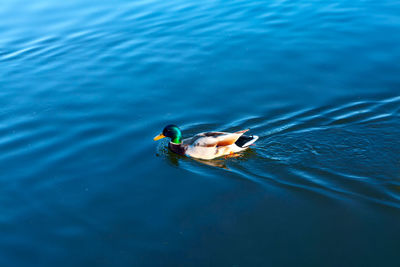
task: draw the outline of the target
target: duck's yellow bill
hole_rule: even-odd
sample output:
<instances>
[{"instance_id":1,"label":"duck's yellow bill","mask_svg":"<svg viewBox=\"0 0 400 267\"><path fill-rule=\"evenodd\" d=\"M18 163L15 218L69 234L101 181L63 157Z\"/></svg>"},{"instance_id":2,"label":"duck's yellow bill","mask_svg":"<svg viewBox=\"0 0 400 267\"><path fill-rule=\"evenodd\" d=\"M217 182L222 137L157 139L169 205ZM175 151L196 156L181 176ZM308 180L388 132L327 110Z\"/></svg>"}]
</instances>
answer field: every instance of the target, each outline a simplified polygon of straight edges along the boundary
<instances>
[{"instance_id":1,"label":"duck's yellow bill","mask_svg":"<svg viewBox=\"0 0 400 267\"><path fill-rule=\"evenodd\" d=\"M162 133L153 138L154 141L160 140L161 139L167 136L164 136Z\"/></svg>"}]
</instances>

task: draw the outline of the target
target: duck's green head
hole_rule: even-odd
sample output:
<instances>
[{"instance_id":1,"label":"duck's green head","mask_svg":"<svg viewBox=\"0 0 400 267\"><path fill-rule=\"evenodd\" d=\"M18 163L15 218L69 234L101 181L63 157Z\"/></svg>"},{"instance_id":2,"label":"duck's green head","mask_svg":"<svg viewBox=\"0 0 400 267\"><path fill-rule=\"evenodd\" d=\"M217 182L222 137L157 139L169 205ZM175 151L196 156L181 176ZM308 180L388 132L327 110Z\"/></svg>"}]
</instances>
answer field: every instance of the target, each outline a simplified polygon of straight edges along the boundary
<instances>
[{"instance_id":1,"label":"duck's green head","mask_svg":"<svg viewBox=\"0 0 400 267\"><path fill-rule=\"evenodd\" d=\"M171 138L171 142L173 143L180 144L181 142L182 137L180 129L175 125L169 125L165 127L162 133L155 137L154 138L155 142L156 141L165 137L167 137Z\"/></svg>"}]
</instances>

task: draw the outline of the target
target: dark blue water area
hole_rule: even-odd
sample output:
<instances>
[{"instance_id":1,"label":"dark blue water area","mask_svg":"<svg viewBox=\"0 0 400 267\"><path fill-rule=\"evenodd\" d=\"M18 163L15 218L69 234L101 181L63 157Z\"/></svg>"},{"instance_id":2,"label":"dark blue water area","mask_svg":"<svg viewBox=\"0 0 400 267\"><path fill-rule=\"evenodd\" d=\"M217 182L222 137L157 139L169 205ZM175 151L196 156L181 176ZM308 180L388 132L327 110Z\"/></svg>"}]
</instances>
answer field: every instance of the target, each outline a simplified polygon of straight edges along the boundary
<instances>
[{"instance_id":1,"label":"dark blue water area","mask_svg":"<svg viewBox=\"0 0 400 267\"><path fill-rule=\"evenodd\" d=\"M0 266L400 266L400 76L400 1L328 1L291 1L88 1L11 0L2 2L0 34ZM260 137L255 146L245 151L240 157L205 161L179 156L168 150L166 139L154 143L152 138L170 123L179 124L185 138L209 130L234 131L250 128L250 133Z\"/></svg>"}]
</instances>

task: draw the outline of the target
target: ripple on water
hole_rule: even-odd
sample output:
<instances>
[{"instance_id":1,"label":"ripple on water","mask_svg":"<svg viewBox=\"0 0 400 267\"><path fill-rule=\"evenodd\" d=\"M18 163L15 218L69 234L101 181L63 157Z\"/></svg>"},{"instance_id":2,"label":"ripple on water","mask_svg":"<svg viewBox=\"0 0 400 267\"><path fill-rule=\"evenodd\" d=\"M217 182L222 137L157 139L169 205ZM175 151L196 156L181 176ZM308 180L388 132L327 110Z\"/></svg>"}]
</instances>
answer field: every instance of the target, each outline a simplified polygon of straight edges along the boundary
<instances>
[{"instance_id":1,"label":"ripple on water","mask_svg":"<svg viewBox=\"0 0 400 267\"><path fill-rule=\"evenodd\" d=\"M255 147L245 152L241 159L220 159L209 161L195 161L177 156L166 150L166 144L160 146L164 149L158 151L160 155L167 154L172 163L192 172L206 173L205 166L217 167L237 173L247 179L260 183L269 183L280 184L289 188L298 187L336 198L351 198L362 199L389 206L400 208L398 179L400 174L399 155L400 148L395 136L400 134L398 120L397 108L400 103L400 98L395 97L379 100L345 103L338 107L329 106L284 114L271 120L264 116L253 116L226 124L216 130L232 131L251 127L253 134L258 134L260 138ZM209 124L205 123L198 124L185 124L182 128L187 136L203 131L214 129L218 127L218 123ZM397 169L397 173L393 173L393 169ZM380 166L387 166L386 170Z\"/></svg>"}]
</instances>

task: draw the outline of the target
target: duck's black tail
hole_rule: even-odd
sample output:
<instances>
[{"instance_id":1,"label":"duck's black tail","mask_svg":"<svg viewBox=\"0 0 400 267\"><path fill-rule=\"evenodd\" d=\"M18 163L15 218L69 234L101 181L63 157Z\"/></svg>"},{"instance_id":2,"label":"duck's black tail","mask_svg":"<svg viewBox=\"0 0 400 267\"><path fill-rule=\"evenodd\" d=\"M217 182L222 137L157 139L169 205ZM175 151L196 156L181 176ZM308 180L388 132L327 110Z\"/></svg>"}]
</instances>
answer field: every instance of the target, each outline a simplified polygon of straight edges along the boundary
<instances>
[{"instance_id":1,"label":"duck's black tail","mask_svg":"<svg viewBox=\"0 0 400 267\"><path fill-rule=\"evenodd\" d=\"M238 146L244 148L249 146L255 142L259 137L254 135L248 136L243 135L234 143Z\"/></svg>"}]
</instances>

